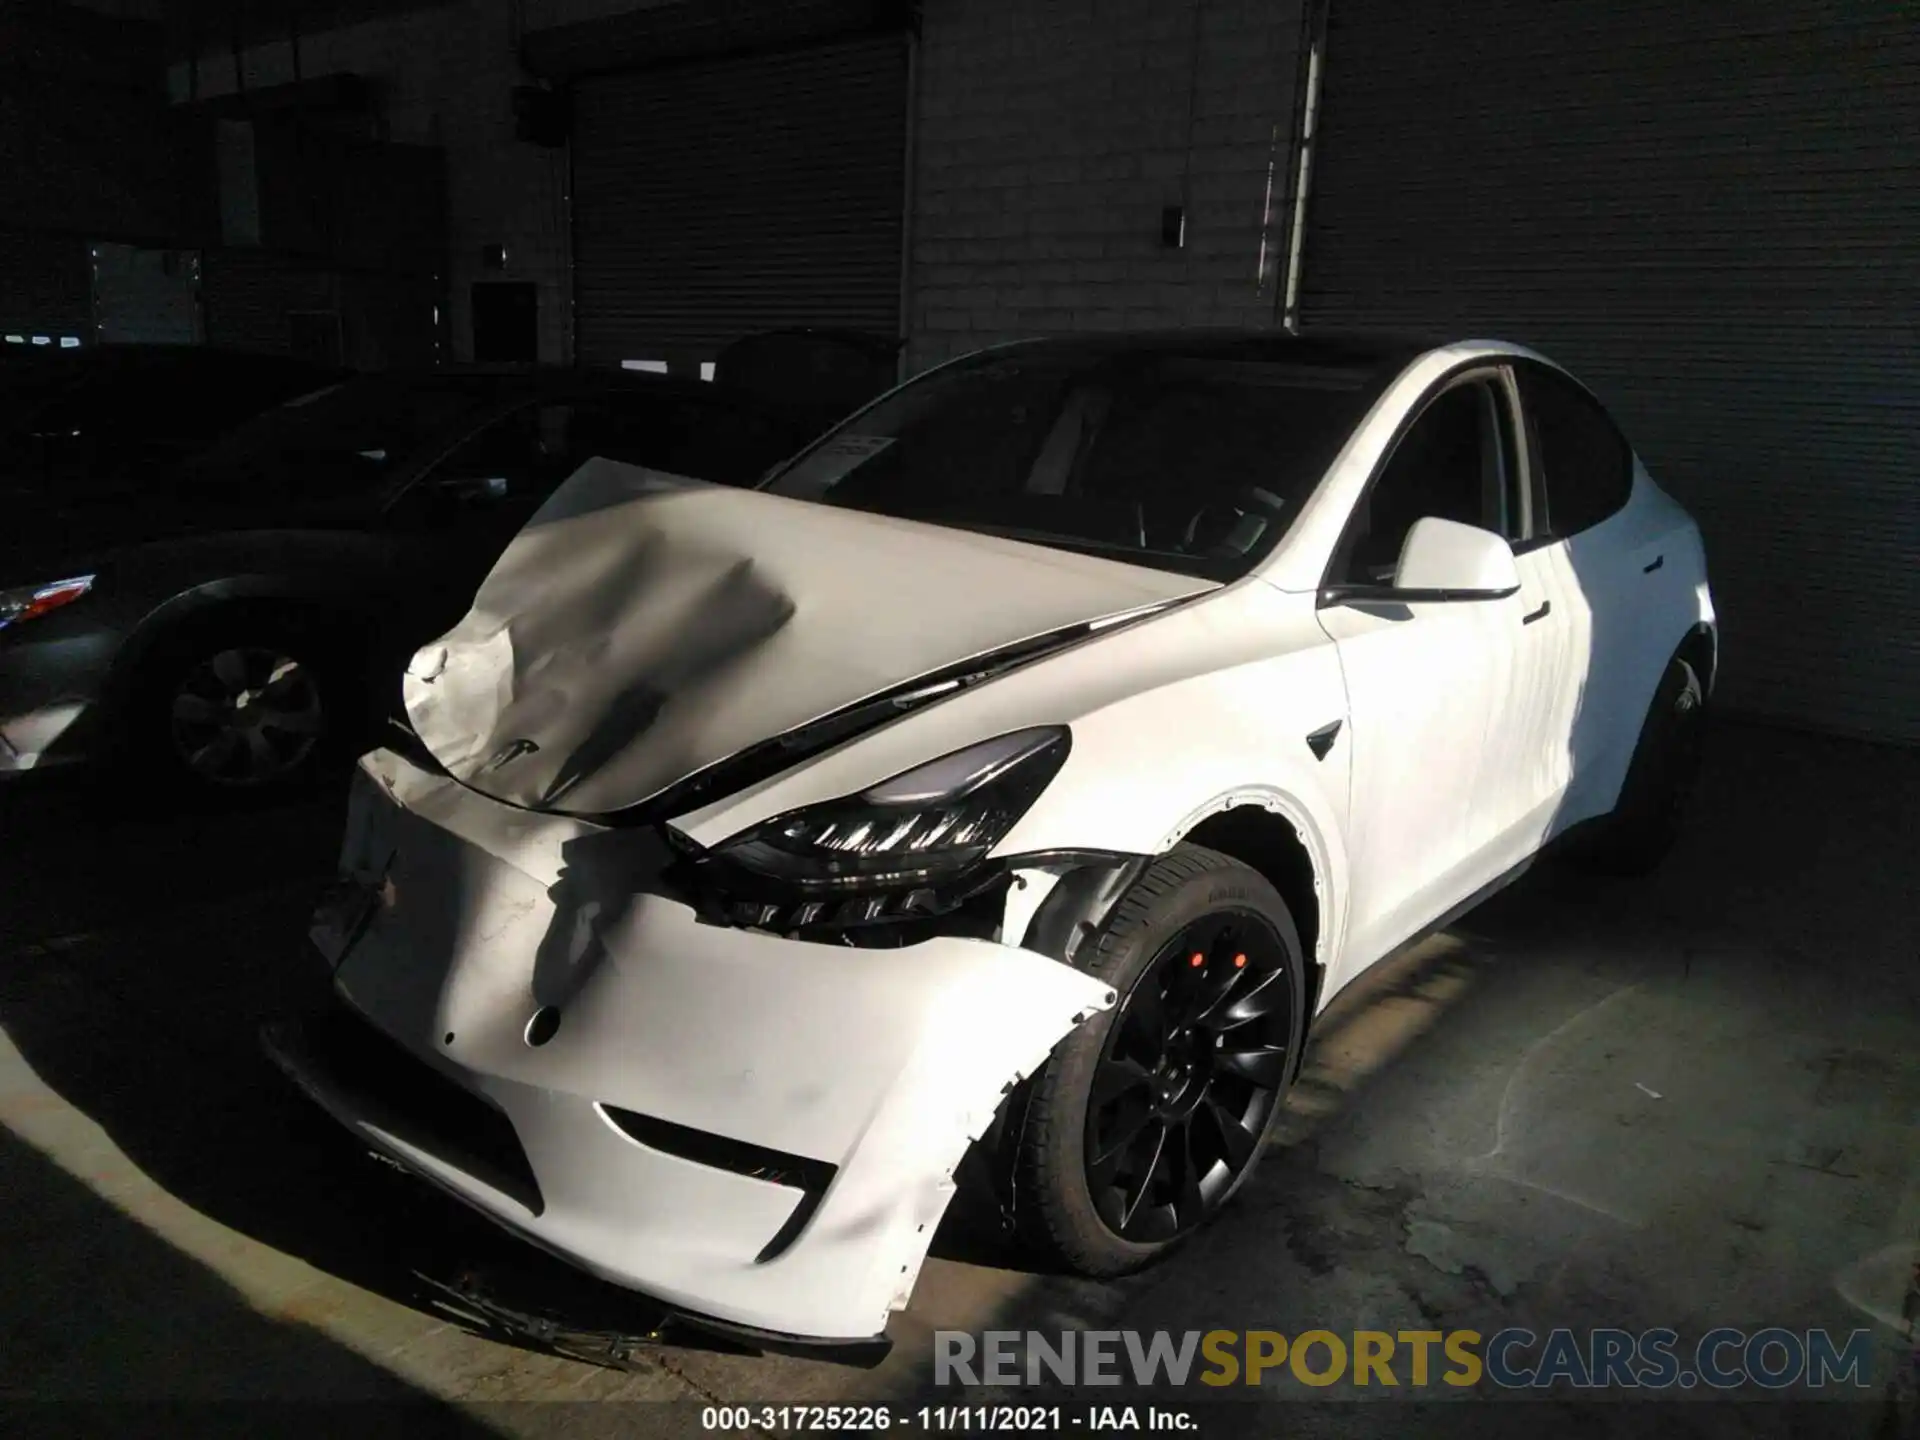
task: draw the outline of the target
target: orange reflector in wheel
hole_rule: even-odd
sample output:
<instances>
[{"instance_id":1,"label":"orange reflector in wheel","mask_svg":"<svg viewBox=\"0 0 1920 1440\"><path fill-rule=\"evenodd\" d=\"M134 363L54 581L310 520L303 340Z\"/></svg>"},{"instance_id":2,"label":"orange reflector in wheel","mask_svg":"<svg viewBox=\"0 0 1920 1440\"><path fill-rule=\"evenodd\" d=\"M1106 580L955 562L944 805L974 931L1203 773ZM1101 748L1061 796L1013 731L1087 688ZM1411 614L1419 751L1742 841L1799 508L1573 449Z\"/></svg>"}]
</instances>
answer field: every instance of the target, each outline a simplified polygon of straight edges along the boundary
<instances>
[{"instance_id":1,"label":"orange reflector in wheel","mask_svg":"<svg viewBox=\"0 0 1920 1440\"><path fill-rule=\"evenodd\" d=\"M1237 970L1245 967L1247 963L1247 956L1243 953L1235 955L1233 964Z\"/></svg>"},{"instance_id":2,"label":"orange reflector in wheel","mask_svg":"<svg viewBox=\"0 0 1920 1440\"><path fill-rule=\"evenodd\" d=\"M1190 966L1194 968L1200 968L1204 963L1204 955L1200 952L1194 952L1190 958Z\"/></svg>"}]
</instances>

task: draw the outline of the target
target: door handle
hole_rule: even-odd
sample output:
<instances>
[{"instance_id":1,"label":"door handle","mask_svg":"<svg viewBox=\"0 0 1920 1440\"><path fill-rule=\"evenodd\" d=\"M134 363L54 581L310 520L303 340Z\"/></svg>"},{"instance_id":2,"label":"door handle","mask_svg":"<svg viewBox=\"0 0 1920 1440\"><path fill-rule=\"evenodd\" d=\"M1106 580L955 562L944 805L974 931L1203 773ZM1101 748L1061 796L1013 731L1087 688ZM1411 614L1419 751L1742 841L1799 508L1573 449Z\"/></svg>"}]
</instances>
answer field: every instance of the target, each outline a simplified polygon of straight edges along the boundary
<instances>
[{"instance_id":1,"label":"door handle","mask_svg":"<svg viewBox=\"0 0 1920 1440\"><path fill-rule=\"evenodd\" d=\"M1540 606L1535 610L1525 615L1522 620L1522 624L1531 624L1549 615L1551 610L1551 600L1543 600Z\"/></svg>"},{"instance_id":2,"label":"door handle","mask_svg":"<svg viewBox=\"0 0 1920 1440\"><path fill-rule=\"evenodd\" d=\"M1651 562L1643 566L1643 574L1650 574L1662 568L1664 563L1664 554L1656 556Z\"/></svg>"}]
</instances>

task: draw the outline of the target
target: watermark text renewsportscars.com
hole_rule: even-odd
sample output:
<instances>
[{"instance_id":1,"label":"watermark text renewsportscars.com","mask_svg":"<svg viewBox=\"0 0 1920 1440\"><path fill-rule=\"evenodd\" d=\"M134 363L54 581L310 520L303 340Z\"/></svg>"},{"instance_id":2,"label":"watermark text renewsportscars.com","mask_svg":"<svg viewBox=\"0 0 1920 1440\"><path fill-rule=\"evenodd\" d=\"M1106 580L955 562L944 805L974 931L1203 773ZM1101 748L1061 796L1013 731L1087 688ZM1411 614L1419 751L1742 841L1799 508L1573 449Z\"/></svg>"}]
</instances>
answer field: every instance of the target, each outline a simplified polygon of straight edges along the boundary
<instances>
[{"instance_id":1,"label":"watermark text renewsportscars.com","mask_svg":"<svg viewBox=\"0 0 1920 1440\"><path fill-rule=\"evenodd\" d=\"M1486 1335L1474 1330L1311 1330L1290 1334L1270 1330L1154 1331L935 1331L935 1384L944 1386L1089 1385L1252 1386L1473 1387L1485 1380L1507 1389L1691 1389L1871 1387L1872 1333L1866 1331L1715 1328L1688 1342L1674 1329L1560 1328L1541 1333L1513 1327Z\"/></svg>"}]
</instances>

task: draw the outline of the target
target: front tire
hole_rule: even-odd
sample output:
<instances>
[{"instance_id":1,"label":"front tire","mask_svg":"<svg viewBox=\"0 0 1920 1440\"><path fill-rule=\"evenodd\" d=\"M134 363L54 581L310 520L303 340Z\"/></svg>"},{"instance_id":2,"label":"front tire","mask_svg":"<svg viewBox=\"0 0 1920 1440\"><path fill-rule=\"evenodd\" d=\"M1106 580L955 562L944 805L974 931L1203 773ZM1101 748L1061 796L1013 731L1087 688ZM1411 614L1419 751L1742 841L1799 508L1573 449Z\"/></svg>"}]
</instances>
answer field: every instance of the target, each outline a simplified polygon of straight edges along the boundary
<instances>
[{"instance_id":1,"label":"front tire","mask_svg":"<svg viewBox=\"0 0 1920 1440\"><path fill-rule=\"evenodd\" d=\"M1279 893L1258 872L1219 852L1184 844L1158 859L1120 901L1095 942L1088 972L1110 983L1121 998L1113 1009L1068 1036L1037 1075L1026 1106L1015 1159L1015 1221L1029 1245L1081 1274L1106 1277L1134 1271L1162 1257L1213 1217L1251 1173L1292 1081L1305 1032L1305 971L1297 929Z\"/></svg>"},{"instance_id":2,"label":"front tire","mask_svg":"<svg viewBox=\"0 0 1920 1440\"><path fill-rule=\"evenodd\" d=\"M341 754L361 710L359 678L341 641L324 626L292 617L264 616L198 624L170 638L144 667L131 712L131 757L141 776L167 788L217 800L235 801L291 795L310 787Z\"/></svg>"}]
</instances>

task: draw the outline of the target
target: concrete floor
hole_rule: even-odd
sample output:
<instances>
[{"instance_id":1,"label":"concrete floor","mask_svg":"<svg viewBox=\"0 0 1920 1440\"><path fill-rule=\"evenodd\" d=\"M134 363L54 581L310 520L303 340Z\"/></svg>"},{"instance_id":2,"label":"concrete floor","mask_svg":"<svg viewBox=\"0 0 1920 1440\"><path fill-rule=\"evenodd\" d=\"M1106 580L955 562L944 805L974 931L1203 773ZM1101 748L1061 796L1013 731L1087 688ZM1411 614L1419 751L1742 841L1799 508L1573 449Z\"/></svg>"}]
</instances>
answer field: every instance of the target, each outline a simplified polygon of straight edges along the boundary
<instances>
[{"instance_id":1,"label":"concrete floor","mask_svg":"<svg viewBox=\"0 0 1920 1440\"><path fill-rule=\"evenodd\" d=\"M257 1057L255 1023L324 983L303 945L306 912L338 838L337 799L274 812L154 818L57 782L0 792L0 1214L0 1401L17 1420L21 1402L290 1401L308 1418L351 1400L355 1430L536 1435L698 1433L703 1403L925 1396L932 1329L1479 1329L1530 1326L1873 1328L1877 1388L1858 1402L1802 1408L1592 1399L1497 1405L1350 1404L1368 1392L1275 1388L1201 1411L1201 1433L1485 1433L1495 1411L1524 1433L1920 1435L1914 1408L1882 1387L1908 1354L1899 1319L1920 1229L1920 754L1727 725L1720 733L1688 840L1656 879L1608 883L1545 867L1452 929L1382 964L1323 1016L1278 1147L1226 1216L1172 1264L1116 1285L1025 1273L964 1215L944 1233L886 1363L871 1371L687 1342L646 1351L624 1372L481 1335L435 1306L429 1283L476 1266L507 1294L601 1322L645 1313L624 1295L584 1283L358 1152ZM59 1404L27 1408L54 1431L84 1412Z\"/></svg>"}]
</instances>

